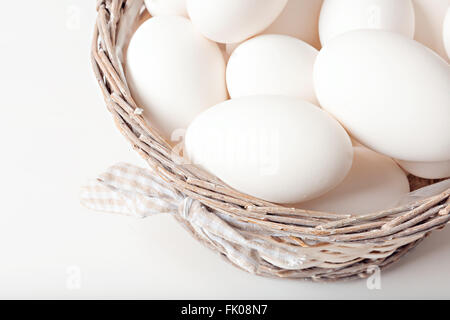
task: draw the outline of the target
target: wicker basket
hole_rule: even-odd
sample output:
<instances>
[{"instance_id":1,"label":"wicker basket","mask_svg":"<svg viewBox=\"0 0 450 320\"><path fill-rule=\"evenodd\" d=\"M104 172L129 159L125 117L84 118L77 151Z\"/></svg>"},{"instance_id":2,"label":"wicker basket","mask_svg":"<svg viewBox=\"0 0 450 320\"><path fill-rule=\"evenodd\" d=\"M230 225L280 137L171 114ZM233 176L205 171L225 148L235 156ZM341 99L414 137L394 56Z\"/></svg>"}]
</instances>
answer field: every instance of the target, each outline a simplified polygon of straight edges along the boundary
<instances>
[{"instance_id":1,"label":"wicker basket","mask_svg":"<svg viewBox=\"0 0 450 320\"><path fill-rule=\"evenodd\" d=\"M93 68L108 108L120 130L140 155L146 159L154 173L164 180L165 187L182 196L184 200L180 202L176 219L201 242L222 255L231 263L249 272L263 276L305 279L324 281L365 277L371 274L375 266L382 268L392 264L423 240L431 231L444 227L450 220L449 190L405 206L366 215L346 215L286 208L239 193L196 167L180 164L179 158L164 139L145 121L128 88L123 68L127 43L138 26L149 17L142 0L99 0L97 6L98 16L93 38L92 53ZM412 189L432 184L436 181L413 178L410 183Z\"/></svg>"}]
</instances>

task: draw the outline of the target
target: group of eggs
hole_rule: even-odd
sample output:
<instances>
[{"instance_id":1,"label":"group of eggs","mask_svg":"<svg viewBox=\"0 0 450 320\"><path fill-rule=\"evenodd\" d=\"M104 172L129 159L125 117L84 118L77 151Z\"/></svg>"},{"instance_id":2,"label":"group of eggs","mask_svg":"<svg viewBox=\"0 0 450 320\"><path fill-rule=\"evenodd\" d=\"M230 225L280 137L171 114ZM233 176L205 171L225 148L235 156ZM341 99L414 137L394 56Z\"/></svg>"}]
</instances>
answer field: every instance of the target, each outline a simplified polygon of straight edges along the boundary
<instances>
[{"instance_id":1,"label":"group of eggs","mask_svg":"<svg viewBox=\"0 0 450 320\"><path fill-rule=\"evenodd\" d=\"M410 191L406 172L429 180L450 177L450 67L445 57L413 39L417 33L417 0L146 0L145 4L152 17L143 23L135 33L128 48L126 68L129 85L135 99L144 110L144 116L174 145L185 128L184 153L192 163L205 169L238 191L269 201L311 210L353 213L365 213L391 207ZM450 50L450 4L448 0L426 0L441 11L440 42Z\"/></svg>"}]
</instances>

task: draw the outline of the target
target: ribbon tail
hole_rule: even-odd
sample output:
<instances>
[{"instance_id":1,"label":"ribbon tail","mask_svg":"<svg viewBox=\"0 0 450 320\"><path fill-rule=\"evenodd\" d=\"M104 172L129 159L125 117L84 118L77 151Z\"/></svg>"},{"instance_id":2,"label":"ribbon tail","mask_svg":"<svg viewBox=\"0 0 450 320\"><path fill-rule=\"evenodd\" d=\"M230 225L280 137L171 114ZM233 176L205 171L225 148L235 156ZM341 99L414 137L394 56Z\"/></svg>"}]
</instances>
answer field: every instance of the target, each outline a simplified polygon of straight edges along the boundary
<instances>
[{"instance_id":1,"label":"ribbon tail","mask_svg":"<svg viewBox=\"0 0 450 320\"><path fill-rule=\"evenodd\" d=\"M80 201L82 205L92 210L125 215L140 218L144 218L148 216L160 213L168 213L172 214L177 212L181 197L177 192L162 184L159 177L153 172L128 164L120 163L109 168L97 178L91 181L81 188L80 197Z\"/></svg>"}]
</instances>

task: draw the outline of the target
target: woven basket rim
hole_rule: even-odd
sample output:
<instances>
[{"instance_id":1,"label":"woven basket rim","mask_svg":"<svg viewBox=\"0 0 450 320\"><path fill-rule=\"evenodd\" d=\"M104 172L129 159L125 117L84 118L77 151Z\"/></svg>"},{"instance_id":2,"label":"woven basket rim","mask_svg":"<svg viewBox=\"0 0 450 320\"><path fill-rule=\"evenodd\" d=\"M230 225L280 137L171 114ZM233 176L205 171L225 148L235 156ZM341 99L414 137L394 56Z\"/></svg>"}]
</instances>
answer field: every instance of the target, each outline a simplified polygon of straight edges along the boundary
<instances>
[{"instance_id":1,"label":"woven basket rim","mask_svg":"<svg viewBox=\"0 0 450 320\"><path fill-rule=\"evenodd\" d=\"M91 51L93 69L107 106L118 128L134 148L163 179L174 189L188 197L199 202L207 211L219 213L237 221L255 225L262 229L290 234L302 242L305 247L311 247L307 241L324 243L329 245L359 243L379 248L380 245L397 241L399 246L390 256L377 262L381 266L388 265L416 245L431 231L445 226L450 220L449 189L439 194L408 205L363 215L341 214L294 209L272 203L243 194L232 189L213 176L194 166L183 165L181 157L173 152L171 147L140 113L141 109L134 100L127 85L123 64L127 42L138 25L150 17L143 7L143 0L99 0L97 4L98 18L95 26ZM335 273L322 274L320 280L360 277L366 273L360 270L343 273L341 267L331 268ZM286 269L276 272L255 272L267 276L280 276L281 271L285 277L314 279L318 275L313 272L298 274L290 273ZM412 179L410 183L418 183L422 185L432 184L437 180ZM184 222L185 226L195 237L197 232ZM216 247L212 246L217 251L221 251Z\"/></svg>"}]
</instances>

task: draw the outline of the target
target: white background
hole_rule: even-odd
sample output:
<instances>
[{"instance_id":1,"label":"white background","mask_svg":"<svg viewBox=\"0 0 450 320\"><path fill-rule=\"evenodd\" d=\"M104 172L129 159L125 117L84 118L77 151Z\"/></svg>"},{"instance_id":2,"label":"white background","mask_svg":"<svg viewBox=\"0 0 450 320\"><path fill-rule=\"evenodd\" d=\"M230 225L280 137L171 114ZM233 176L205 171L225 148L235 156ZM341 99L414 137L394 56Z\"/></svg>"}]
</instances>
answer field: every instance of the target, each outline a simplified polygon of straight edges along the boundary
<instances>
[{"instance_id":1,"label":"white background","mask_svg":"<svg viewBox=\"0 0 450 320\"><path fill-rule=\"evenodd\" d=\"M1 112L0 139L1 144L0 189L0 298L271 298L304 299L329 298L450 298L450 229L434 232L422 245L381 275L381 290L368 290L365 280L327 284L260 278L236 269L192 239L172 218L162 215L142 220L92 212L81 207L78 198L79 187L89 179L94 177L108 166L122 160L144 166L143 162L117 131L104 105L90 69L89 49L95 16L95 0L30 0L25 1L3 1L0 13L0 102ZM422 3L442 3L441 0L421 0Z\"/></svg>"}]
</instances>

